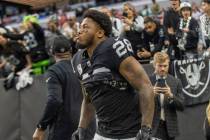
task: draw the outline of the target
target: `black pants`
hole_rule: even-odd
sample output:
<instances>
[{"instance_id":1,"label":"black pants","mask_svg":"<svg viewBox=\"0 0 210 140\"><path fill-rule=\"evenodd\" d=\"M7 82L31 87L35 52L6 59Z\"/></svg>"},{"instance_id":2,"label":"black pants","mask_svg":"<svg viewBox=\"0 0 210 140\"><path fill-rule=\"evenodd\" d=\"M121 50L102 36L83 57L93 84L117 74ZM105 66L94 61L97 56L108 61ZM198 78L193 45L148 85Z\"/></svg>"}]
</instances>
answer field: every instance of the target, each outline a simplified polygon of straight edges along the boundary
<instances>
[{"instance_id":1,"label":"black pants","mask_svg":"<svg viewBox=\"0 0 210 140\"><path fill-rule=\"evenodd\" d=\"M160 121L159 126L155 135L155 137L160 138L162 140L175 140L174 136L173 138L169 137L167 130L166 124L165 121Z\"/></svg>"}]
</instances>

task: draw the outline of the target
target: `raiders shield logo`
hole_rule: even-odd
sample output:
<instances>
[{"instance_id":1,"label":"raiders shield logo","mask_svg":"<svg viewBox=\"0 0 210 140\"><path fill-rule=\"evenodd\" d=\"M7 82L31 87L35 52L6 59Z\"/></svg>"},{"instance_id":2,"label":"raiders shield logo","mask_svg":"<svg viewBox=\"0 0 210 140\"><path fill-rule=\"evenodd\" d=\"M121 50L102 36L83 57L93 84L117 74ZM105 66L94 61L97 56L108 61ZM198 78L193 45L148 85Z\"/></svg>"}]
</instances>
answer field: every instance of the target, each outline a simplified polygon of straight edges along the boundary
<instances>
[{"instance_id":1,"label":"raiders shield logo","mask_svg":"<svg viewBox=\"0 0 210 140\"><path fill-rule=\"evenodd\" d=\"M210 62L209 60L199 59L191 59L187 60L180 60L175 62L175 77L179 78L181 80L183 87L183 92L187 95L193 98L196 98L203 94L207 89L209 87L210 73Z\"/></svg>"}]
</instances>

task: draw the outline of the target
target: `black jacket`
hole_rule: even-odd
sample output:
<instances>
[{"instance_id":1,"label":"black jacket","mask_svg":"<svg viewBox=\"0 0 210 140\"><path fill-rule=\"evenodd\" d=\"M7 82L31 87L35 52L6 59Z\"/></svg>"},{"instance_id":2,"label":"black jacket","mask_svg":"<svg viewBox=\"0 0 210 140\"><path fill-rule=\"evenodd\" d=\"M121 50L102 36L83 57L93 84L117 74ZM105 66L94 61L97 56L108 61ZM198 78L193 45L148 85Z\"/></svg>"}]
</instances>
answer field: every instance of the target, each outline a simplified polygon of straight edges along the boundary
<instances>
[{"instance_id":1,"label":"black jacket","mask_svg":"<svg viewBox=\"0 0 210 140\"><path fill-rule=\"evenodd\" d=\"M164 108L167 130L168 134L170 137L174 137L178 135L179 134L178 129L178 125L177 110L183 111L184 109L184 97L182 93L182 86L181 81L177 79L170 75L168 75L166 79L166 81L168 85L171 89L171 91L174 97L172 98L164 99ZM157 95L155 98L155 108L153 122L152 126L153 130L153 134L155 137L158 127L159 127L160 115L161 110L160 105L160 96ZM156 75L149 76L153 86L154 84L155 86L156 81Z\"/></svg>"},{"instance_id":2,"label":"black jacket","mask_svg":"<svg viewBox=\"0 0 210 140\"><path fill-rule=\"evenodd\" d=\"M82 95L81 91L80 84L76 76L74 75L70 60L62 60L49 68L47 74L47 78L46 83L47 81L48 96L46 106L42 117L40 121L39 122L38 126L41 126L42 129L46 129L49 125L49 135L48 140L70 140L72 133L77 129L79 120L81 103L82 99Z\"/></svg>"},{"instance_id":3,"label":"black jacket","mask_svg":"<svg viewBox=\"0 0 210 140\"><path fill-rule=\"evenodd\" d=\"M168 40L168 36L167 36L165 28L162 26L158 24L160 23L156 23L157 26L153 34L151 34L147 33L144 29L141 37L142 41L143 39L143 43L142 47L146 49L147 51L151 52L152 56L157 52L162 50L162 48L164 45L164 41L167 40ZM151 44L155 46L152 47Z\"/></svg>"},{"instance_id":4,"label":"black jacket","mask_svg":"<svg viewBox=\"0 0 210 140\"><path fill-rule=\"evenodd\" d=\"M189 32L187 34L186 43L185 47L186 51L184 52L195 52L196 54L197 50L197 46L199 38L199 26L198 21L193 18L192 18L189 24ZM178 29L176 33L176 34L177 39L181 39L179 38L183 37L184 32L180 29ZM182 19L180 19L179 24L181 20Z\"/></svg>"}]
</instances>

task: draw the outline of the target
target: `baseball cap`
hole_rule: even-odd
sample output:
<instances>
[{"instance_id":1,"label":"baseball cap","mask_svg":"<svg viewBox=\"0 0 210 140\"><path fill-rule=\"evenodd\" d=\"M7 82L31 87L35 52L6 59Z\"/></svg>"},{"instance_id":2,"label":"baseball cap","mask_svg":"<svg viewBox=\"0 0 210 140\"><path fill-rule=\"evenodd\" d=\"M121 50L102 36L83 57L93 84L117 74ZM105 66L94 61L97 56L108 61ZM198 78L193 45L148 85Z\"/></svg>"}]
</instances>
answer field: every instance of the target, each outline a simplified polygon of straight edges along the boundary
<instances>
[{"instance_id":1,"label":"baseball cap","mask_svg":"<svg viewBox=\"0 0 210 140\"><path fill-rule=\"evenodd\" d=\"M59 53L63 53L70 52L71 50L71 46L69 40L65 37L61 35L57 36L56 36L50 41L52 41L51 46L51 50L52 54Z\"/></svg>"},{"instance_id":2,"label":"baseball cap","mask_svg":"<svg viewBox=\"0 0 210 140\"><path fill-rule=\"evenodd\" d=\"M180 5L180 9L185 8L190 8L191 10L191 4L188 2L182 2Z\"/></svg>"}]
</instances>

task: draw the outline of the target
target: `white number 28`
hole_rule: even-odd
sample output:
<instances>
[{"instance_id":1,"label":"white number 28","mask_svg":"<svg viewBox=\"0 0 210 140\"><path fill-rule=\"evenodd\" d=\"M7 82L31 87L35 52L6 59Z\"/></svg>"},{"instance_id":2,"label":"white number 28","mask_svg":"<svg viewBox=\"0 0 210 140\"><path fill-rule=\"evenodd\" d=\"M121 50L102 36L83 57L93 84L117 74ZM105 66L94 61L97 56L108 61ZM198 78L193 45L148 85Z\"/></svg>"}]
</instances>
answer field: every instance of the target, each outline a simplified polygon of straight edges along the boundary
<instances>
[{"instance_id":1,"label":"white number 28","mask_svg":"<svg viewBox=\"0 0 210 140\"><path fill-rule=\"evenodd\" d=\"M124 40L120 40L113 44L113 48L116 52L119 57L121 57L127 53L128 51L133 53L132 47L130 43L127 39L122 39Z\"/></svg>"}]
</instances>

